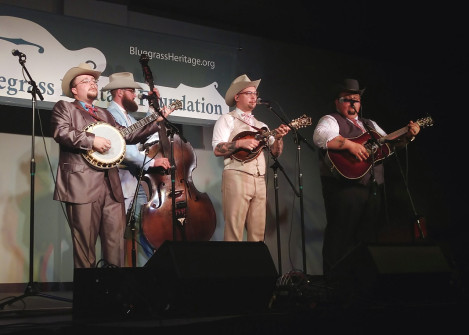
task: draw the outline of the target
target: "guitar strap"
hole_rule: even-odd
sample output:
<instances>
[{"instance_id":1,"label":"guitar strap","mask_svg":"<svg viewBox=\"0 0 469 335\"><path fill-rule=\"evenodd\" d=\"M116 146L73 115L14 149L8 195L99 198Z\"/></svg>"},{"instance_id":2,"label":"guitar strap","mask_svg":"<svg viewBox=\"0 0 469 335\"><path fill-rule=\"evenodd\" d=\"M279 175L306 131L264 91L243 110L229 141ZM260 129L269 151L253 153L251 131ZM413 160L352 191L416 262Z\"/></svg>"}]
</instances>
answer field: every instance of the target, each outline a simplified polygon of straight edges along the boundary
<instances>
[{"instance_id":1,"label":"guitar strap","mask_svg":"<svg viewBox=\"0 0 469 335\"><path fill-rule=\"evenodd\" d=\"M250 124L246 122L242 119L236 116L233 116L237 119L249 126L257 130L258 131L262 131L262 129Z\"/></svg>"}]
</instances>

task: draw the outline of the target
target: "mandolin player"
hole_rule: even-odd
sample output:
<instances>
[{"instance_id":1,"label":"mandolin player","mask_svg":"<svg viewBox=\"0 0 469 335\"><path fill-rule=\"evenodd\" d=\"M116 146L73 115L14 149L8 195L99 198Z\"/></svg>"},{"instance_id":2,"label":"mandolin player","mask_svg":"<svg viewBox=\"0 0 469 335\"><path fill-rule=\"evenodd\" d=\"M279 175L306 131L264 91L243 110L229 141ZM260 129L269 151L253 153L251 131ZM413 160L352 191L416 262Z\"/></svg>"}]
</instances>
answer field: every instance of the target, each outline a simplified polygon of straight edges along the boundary
<instances>
[{"instance_id":1,"label":"mandolin player","mask_svg":"<svg viewBox=\"0 0 469 335\"><path fill-rule=\"evenodd\" d=\"M266 166L264 154L262 148L268 144L273 155L278 156L283 152L283 138L291 129L286 125L280 125L275 131L275 135L268 138L266 143L250 134L256 134L262 129L268 130L267 125L257 120L252 113L257 104L258 94L257 90L260 80L251 81L247 75L241 75L234 80L225 95L225 101L229 107L236 107L230 112L222 115L215 123L212 139L212 145L215 156L224 158L224 168L222 176L222 203L225 226L224 231L224 241L242 241L246 230L247 241L264 241L266 214L266 189L265 178ZM240 151L255 154L247 155L245 160L233 157ZM239 138L235 136L244 132L249 135Z\"/></svg>"}]
</instances>

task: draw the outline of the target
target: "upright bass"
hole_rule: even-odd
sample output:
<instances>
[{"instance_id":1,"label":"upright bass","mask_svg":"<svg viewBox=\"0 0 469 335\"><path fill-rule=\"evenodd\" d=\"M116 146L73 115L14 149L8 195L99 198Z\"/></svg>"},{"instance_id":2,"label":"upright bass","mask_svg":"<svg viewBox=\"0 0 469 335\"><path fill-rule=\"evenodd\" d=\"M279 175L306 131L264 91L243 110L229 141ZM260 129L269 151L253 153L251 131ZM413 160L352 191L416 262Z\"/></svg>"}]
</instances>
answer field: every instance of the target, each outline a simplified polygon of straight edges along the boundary
<instances>
[{"instance_id":1,"label":"upright bass","mask_svg":"<svg viewBox=\"0 0 469 335\"><path fill-rule=\"evenodd\" d=\"M208 195L197 190L193 183L192 172L197 166L196 155L190 143L182 139L180 134L175 133L174 125L164 124L159 131L159 142L150 147L149 152L169 159L171 166L169 173L157 168L150 168L142 179L142 183L148 187L149 193L149 201L141 208L142 230L145 237L152 247L157 250L165 240L194 241L207 241L211 239L216 227L216 214L212 203ZM148 64L148 56L143 54L140 59L146 82L149 86L151 92L154 87L152 74ZM155 103L154 108L159 109L158 101L154 99Z\"/></svg>"}]
</instances>

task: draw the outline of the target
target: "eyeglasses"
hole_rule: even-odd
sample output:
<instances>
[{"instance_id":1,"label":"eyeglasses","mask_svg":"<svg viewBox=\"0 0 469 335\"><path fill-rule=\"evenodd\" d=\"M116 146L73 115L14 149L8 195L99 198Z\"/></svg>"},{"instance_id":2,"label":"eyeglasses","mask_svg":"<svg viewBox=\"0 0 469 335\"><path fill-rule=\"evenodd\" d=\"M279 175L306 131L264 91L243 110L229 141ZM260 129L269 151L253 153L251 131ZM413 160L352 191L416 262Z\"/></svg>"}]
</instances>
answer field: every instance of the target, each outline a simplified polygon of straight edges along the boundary
<instances>
[{"instance_id":1,"label":"eyeglasses","mask_svg":"<svg viewBox=\"0 0 469 335\"><path fill-rule=\"evenodd\" d=\"M81 81L74 86L78 86L80 84L91 84L89 85L93 84L97 86L98 86L98 81L94 79L85 79Z\"/></svg>"},{"instance_id":2,"label":"eyeglasses","mask_svg":"<svg viewBox=\"0 0 469 335\"><path fill-rule=\"evenodd\" d=\"M135 89L131 89L130 88L126 89L121 89L128 92L129 92L134 95L136 94Z\"/></svg>"},{"instance_id":3,"label":"eyeglasses","mask_svg":"<svg viewBox=\"0 0 469 335\"><path fill-rule=\"evenodd\" d=\"M249 95L253 95L257 97L259 94L258 92L248 91L244 92L237 93L240 95L242 94Z\"/></svg>"}]
</instances>

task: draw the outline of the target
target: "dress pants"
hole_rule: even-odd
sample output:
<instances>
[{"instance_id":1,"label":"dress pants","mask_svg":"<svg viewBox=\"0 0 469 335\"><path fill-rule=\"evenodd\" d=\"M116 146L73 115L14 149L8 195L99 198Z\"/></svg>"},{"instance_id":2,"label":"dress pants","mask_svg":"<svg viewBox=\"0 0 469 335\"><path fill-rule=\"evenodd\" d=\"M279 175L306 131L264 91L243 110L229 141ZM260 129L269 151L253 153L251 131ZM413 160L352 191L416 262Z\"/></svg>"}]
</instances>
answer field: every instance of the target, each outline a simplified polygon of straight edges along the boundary
<instances>
[{"instance_id":1,"label":"dress pants","mask_svg":"<svg viewBox=\"0 0 469 335\"><path fill-rule=\"evenodd\" d=\"M247 241L264 241L264 237L266 216L266 185L264 176L256 176L240 171L231 169L223 170L222 183L222 197L223 213L225 222L224 237L224 241L242 241L244 236L244 229L246 229L247 237Z\"/></svg>"},{"instance_id":2,"label":"dress pants","mask_svg":"<svg viewBox=\"0 0 469 335\"><path fill-rule=\"evenodd\" d=\"M124 265L124 236L125 222L124 203L118 202L114 199L111 192L109 180L104 177L102 185L99 185L101 193L95 202L83 204L67 203L66 206L67 214L72 234L74 267L77 268L88 268L96 266L96 246L98 235L100 239L103 259L109 264L121 267Z\"/></svg>"}]
</instances>

